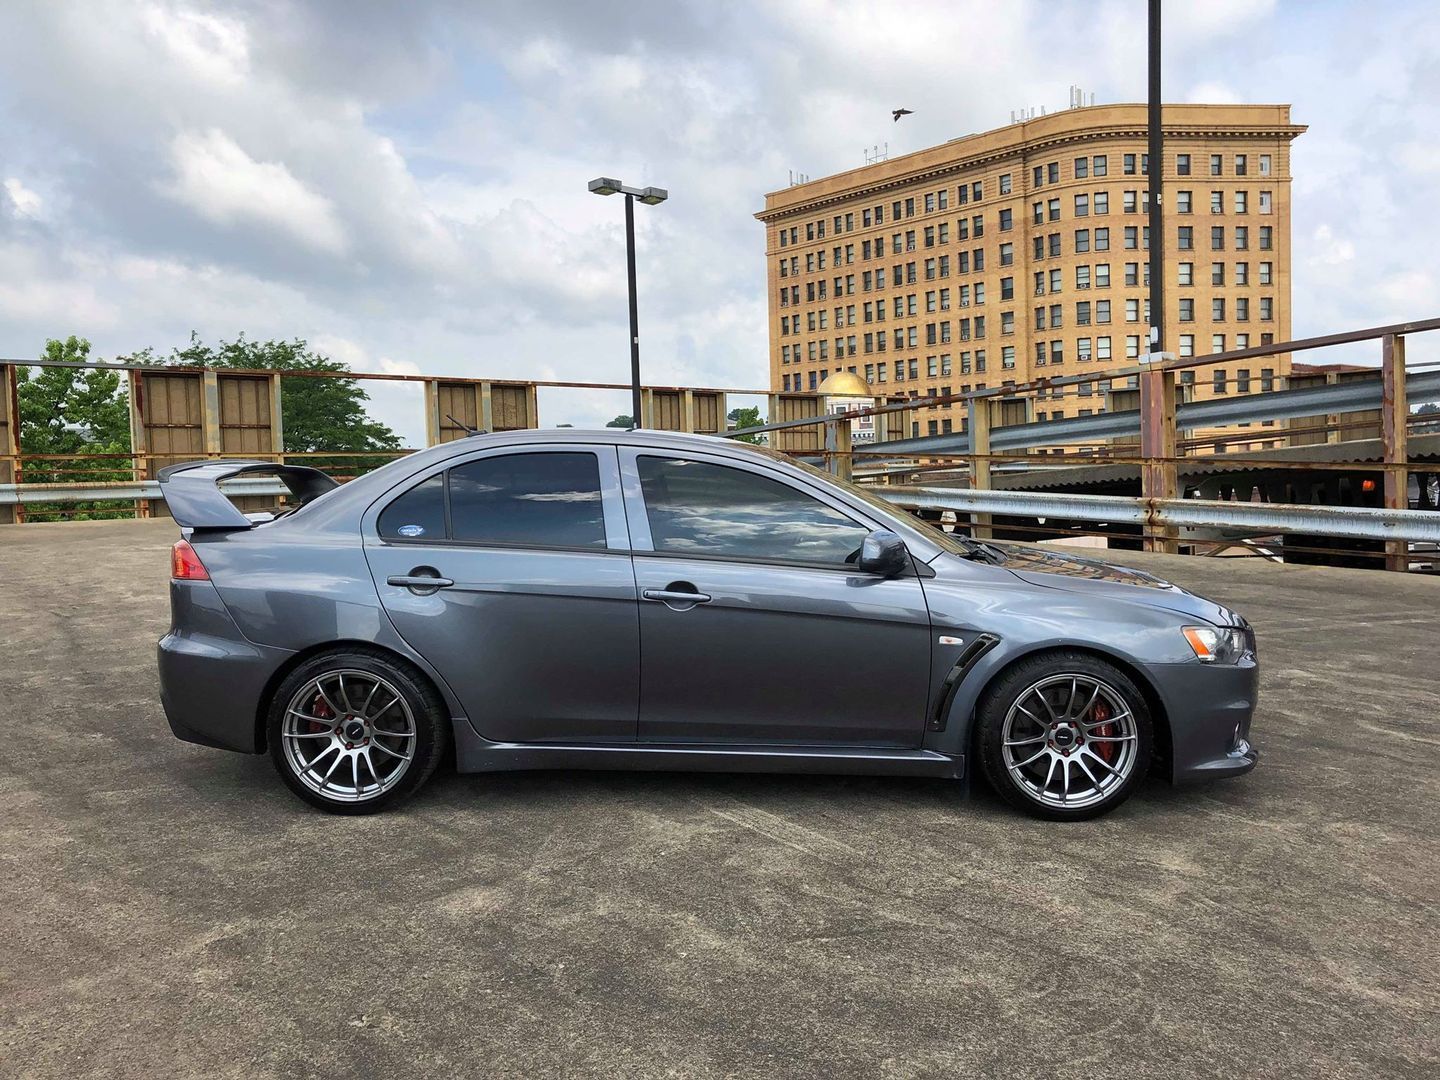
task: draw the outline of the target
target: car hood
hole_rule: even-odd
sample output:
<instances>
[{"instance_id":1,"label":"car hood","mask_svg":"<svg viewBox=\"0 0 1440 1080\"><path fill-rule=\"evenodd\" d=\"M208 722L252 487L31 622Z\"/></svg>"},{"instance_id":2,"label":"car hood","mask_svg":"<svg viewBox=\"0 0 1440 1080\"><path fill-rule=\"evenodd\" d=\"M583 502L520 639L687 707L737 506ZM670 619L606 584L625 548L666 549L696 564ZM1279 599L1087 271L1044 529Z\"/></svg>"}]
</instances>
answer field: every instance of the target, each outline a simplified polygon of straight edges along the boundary
<instances>
[{"instance_id":1,"label":"car hood","mask_svg":"<svg viewBox=\"0 0 1440 1080\"><path fill-rule=\"evenodd\" d=\"M1022 580L1035 585L1077 593L1108 597L1170 610L1219 625L1243 625L1245 621L1230 609L1180 588L1172 583L1147 572L1090 559L998 544L991 544L1006 557L1003 567Z\"/></svg>"}]
</instances>

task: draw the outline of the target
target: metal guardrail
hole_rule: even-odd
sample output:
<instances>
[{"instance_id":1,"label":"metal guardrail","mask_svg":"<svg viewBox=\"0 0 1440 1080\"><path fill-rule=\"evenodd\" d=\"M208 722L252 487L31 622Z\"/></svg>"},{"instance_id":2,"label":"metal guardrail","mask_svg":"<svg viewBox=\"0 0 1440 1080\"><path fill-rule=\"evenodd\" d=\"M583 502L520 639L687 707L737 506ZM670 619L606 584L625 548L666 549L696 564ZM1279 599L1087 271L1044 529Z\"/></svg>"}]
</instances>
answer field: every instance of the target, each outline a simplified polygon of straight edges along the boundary
<instances>
[{"instance_id":1,"label":"metal guardrail","mask_svg":"<svg viewBox=\"0 0 1440 1080\"><path fill-rule=\"evenodd\" d=\"M1335 538L1417 542L1440 542L1440 512L1331 506L1215 501L1192 499L1156 499L993 490L978 490L896 485L870 488L873 493L906 509L926 509L1104 523L1120 523L1169 527L1231 529L1259 534L1294 533Z\"/></svg>"},{"instance_id":2,"label":"metal guardrail","mask_svg":"<svg viewBox=\"0 0 1440 1080\"><path fill-rule=\"evenodd\" d=\"M1185 430L1381 409L1382 391L1378 368L1375 378L1318 387L1239 395L1181 404L1176 407L1176 427ZM1141 412L1137 409L1090 416L1008 425L991 430L991 450L1002 451L1139 436ZM953 434L887 441L865 455L963 455L970 452L969 434ZM1409 373L1405 384L1409 403L1440 402L1440 370Z\"/></svg>"},{"instance_id":3,"label":"metal guardrail","mask_svg":"<svg viewBox=\"0 0 1440 1080\"><path fill-rule=\"evenodd\" d=\"M140 481L96 482L77 484L0 484L0 505L18 505L52 503L95 502L115 500L159 499L163 498L160 482L153 480ZM220 486L225 495L234 497L284 495L289 491L278 479L259 477L225 481Z\"/></svg>"}]
</instances>

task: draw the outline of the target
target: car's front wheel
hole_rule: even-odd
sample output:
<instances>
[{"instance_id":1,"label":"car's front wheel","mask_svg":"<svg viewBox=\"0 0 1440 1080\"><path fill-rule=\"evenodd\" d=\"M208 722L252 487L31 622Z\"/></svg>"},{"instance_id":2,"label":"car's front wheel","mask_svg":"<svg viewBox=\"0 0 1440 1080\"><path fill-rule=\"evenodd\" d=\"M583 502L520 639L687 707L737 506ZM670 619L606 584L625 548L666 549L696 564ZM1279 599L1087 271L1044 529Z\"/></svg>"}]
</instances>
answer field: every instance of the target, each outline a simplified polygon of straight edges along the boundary
<instances>
[{"instance_id":1,"label":"car's front wheel","mask_svg":"<svg viewBox=\"0 0 1440 1080\"><path fill-rule=\"evenodd\" d=\"M415 670L376 651L346 650L319 655L301 664L283 681L272 700L267 725L268 746L276 769L293 792L310 804L341 815L376 812L413 794L433 772L447 744L444 704L432 686Z\"/></svg>"},{"instance_id":2,"label":"car's front wheel","mask_svg":"<svg viewBox=\"0 0 1440 1080\"><path fill-rule=\"evenodd\" d=\"M1117 667L1088 653L1069 651L1040 655L1011 667L986 693L977 715L977 742L982 769L991 785L1008 802L1035 815L1054 820L1090 819L1114 809L1132 794L1148 770L1152 744L1152 723L1146 700L1131 678Z\"/></svg>"}]
</instances>

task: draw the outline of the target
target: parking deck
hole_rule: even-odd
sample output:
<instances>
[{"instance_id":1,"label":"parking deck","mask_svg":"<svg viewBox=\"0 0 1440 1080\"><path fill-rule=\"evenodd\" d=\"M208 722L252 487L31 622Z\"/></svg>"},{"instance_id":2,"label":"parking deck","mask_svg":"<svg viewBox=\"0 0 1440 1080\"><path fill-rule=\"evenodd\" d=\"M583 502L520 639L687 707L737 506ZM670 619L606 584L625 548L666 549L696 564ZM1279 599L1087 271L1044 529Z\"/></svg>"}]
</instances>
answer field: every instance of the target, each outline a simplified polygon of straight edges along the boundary
<instances>
[{"instance_id":1,"label":"parking deck","mask_svg":"<svg viewBox=\"0 0 1440 1080\"><path fill-rule=\"evenodd\" d=\"M1407 575L1138 554L1122 557L1240 609L1257 625L1264 673L1254 738L1264 757L1253 775L1207 788L1174 791L1154 782L1108 819L1063 827L1020 818L982 790L966 801L947 782L849 778L600 773L440 776L400 813L337 819L306 809L283 788L268 762L176 742L158 706L153 644L167 624L168 521L0 527L0 704L8 749L0 760L0 1057L5 1075L833 1076L1434 1076L1440 1068L1440 674L1440 582Z\"/></svg>"}]
</instances>

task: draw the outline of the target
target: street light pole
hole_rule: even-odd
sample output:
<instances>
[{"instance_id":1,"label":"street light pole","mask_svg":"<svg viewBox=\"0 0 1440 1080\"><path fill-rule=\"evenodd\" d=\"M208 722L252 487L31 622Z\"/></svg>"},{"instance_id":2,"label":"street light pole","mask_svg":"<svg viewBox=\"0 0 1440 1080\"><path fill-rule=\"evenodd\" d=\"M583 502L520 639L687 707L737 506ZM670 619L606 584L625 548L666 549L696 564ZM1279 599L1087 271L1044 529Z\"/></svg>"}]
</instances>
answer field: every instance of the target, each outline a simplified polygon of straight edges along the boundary
<instances>
[{"instance_id":1,"label":"street light pole","mask_svg":"<svg viewBox=\"0 0 1440 1080\"><path fill-rule=\"evenodd\" d=\"M593 193L607 196L622 192L625 196L625 216L631 367L632 411L632 425L640 428L642 420L642 396L639 355L638 322L634 220L634 199L646 205L657 205L668 198L668 191L656 187L632 188L615 179L602 177L591 181L587 188Z\"/></svg>"},{"instance_id":2,"label":"street light pole","mask_svg":"<svg viewBox=\"0 0 1440 1080\"><path fill-rule=\"evenodd\" d=\"M632 420L634 428L642 427L642 399L638 331L638 306L637 295L633 195L625 193L625 219L626 229L628 293L631 358Z\"/></svg>"}]
</instances>

